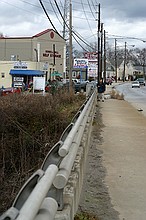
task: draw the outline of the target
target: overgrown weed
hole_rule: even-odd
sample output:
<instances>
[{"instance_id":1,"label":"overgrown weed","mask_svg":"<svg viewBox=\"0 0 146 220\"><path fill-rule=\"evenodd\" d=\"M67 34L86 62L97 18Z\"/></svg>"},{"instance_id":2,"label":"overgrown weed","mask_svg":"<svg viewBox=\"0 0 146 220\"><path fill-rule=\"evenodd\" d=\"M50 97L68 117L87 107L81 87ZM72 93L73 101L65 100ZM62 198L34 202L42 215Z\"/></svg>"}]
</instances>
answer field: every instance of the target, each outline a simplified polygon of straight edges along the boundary
<instances>
[{"instance_id":1,"label":"overgrown weed","mask_svg":"<svg viewBox=\"0 0 146 220\"><path fill-rule=\"evenodd\" d=\"M40 167L46 155L57 141L58 141L62 133L71 121L73 117L85 100L85 96L83 94L79 95L70 94L64 91L60 91L54 95L49 94L45 96L40 95L36 94L36 95L31 94L27 95L11 95L4 97L0 97L0 142L1 140L0 149L0 190L1 194L0 201L0 211L1 213L8 209L11 206L12 202L22 186L25 182L32 174L35 171Z\"/></svg>"}]
</instances>

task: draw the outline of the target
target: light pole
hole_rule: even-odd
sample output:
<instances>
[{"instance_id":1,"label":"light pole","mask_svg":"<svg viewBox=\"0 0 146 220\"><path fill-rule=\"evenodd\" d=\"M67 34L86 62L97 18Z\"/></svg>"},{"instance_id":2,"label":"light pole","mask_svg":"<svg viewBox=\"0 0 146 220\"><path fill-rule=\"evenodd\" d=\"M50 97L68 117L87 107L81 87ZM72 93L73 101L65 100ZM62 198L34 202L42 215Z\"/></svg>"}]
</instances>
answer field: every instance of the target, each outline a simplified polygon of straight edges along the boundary
<instances>
[{"instance_id":1,"label":"light pole","mask_svg":"<svg viewBox=\"0 0 146 220\"><path fill-rule=\"evenodd\" d=\"M124 63L123 68L122 81L125 82L126 70L127 55L127 42L125 42L124 47ZM117 83L117 39L115 39L115 67L116 79L115 79ZM133 47L136 45L128 45ZM118 47L120 47L119 45Z\"/></svg>"},{"instance_id":2,"label":"light pole","mask_svg":"<svg viewBox=\"0 0 146 220\"><path fill-rule=\"evenodd\" d=\"M34 50L36 54L36 62L38 62L38 51L35 47Z\"/></svg>"},{"instance_id":3,"label":"light pole","mask_svg":"<svg viewBox=\"0 0 146 220\"><path fill-rule=\"evenodd\" d=\"M125 42L125 44L124 49L125 47L124 52L124 63L123 76L123 82L125 82L126 70L126 64L127 58L127 42ZM136 45L128 45L129 46L135 47L134 46Z\"/></svg>"}]
</instances>

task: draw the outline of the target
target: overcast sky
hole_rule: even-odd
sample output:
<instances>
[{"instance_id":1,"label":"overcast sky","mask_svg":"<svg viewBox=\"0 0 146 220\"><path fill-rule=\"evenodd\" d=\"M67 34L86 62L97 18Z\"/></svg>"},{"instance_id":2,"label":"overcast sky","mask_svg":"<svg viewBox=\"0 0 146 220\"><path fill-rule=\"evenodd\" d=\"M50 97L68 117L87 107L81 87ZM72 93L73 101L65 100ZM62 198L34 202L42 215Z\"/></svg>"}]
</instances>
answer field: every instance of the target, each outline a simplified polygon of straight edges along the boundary
<instances>
[{"instance_id":1,"label":"overcast sky","mask_svg":"<svg viewBox=\"0 0 146 220\"><path fill-rule=\"evenodd\" d=\"M117 45L124 45L125 40L129 46L134 44L137 47L146 47L146 43L143 43L141 39L146 40L146 0L102 0L99 2L96 0L72 0L73 30L77 33L88 43L97 41L97 19L98 5L100 2L101 10L101 22L105 24L103 27L106 32L107 42L114 45L114 38L117 38ZM48 28L52 28L52 26L44 12L39 1L40 0L34 0L30 1L26 0L0 0L0 32L5 36L13 37L14 36L32 36ZM42 0L42 1L51 20L58 32L62 35L63 26L62 25L63 21L55 4L55 1L51 0ZM63 15L63 10L64 0L56 0L57 3ZM83 47L87 47L77 38L76 38L82 45ZM120 35L123 39L119 39Z\"/></svg>"}]
</instances>

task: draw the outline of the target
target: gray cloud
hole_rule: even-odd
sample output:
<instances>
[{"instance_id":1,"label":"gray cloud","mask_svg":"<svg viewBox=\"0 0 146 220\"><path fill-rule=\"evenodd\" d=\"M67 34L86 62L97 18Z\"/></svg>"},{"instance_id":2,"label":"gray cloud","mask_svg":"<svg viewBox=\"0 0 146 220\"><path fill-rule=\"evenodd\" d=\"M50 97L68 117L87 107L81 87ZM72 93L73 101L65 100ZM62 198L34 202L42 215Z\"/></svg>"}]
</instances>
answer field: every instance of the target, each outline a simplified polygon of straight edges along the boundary
<instances>
[{"instance_id":1,"label":"gray cloud","mask_svg":"<svg viewBox=\"0 0 146 220\"><path fill-rule=\"evenodd\" d=\"M108 13L109 10L110 12L111 17L115 17L116 19L120 20L124 19L131 20L131 19L135 21L137 18L138 20L141 19L146 18L145 7L146 9L146 1L144 0L134 0L136 1L130 0L121 0L123 1L109 0L111 1L102 0L101 2L101 6L103 10L104 11Z\"/></svg>"},{"instance_id":2,"label":"gray cloud","mask_svg":"<svg viewBox=\"0 0 146 220\"><path fill-rule=\"evenodd\" d=\"M101 10L101 20L104 24L104 28L109 35L118 35L135 37L140 38L146 38L146 29L145 25L146 21L146 14L145 12L146 4L145 0L121 0L100 0ZM31 36L45 29L52 27L45 14L38 0L29 1L27 0L2 0L0 3L0 32L4 33L4 35L11 36ZM86 39L90 42L95 41L95 37L97 37L97 13L99 1L95 0L72 0L73 16L73 28ZM54 25L57 29L60 34L63 29L62 24L63 22L61 18L53 0L42 0L51 19ZM56 0L63 14L64 0Z\"/></svg>"}]
</instances>

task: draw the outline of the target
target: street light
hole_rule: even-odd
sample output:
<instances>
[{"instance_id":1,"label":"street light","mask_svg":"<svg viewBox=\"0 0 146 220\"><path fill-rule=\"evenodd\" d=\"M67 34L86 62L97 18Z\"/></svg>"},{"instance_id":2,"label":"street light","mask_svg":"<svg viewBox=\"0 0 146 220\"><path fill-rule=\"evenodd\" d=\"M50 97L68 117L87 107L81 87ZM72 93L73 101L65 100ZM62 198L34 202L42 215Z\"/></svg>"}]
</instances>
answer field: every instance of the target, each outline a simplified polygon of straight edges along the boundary
<instances>
[{"instance_id":1,"label":"street light","mask_svg":"<svg viewBox=\"0 0 146 220\"><path fill-rule=\"evenodd\" d=\"M126 72L125 73L126 63L127 55L127 42L125 42L125 46L124 55L124 64L123 77L123 82L125 82L125 78ZM128 45L129 46L135 47L134 46L136 45Z\"/></svg>"},{"instance_id":2,"label":"street light","mask_svg":"<svg viewBox=\"0 0 146 220\"><path fill-rule=\"evenodd\" d=\"M36 62L38 62L38 51L35 47L34 50L36 54Z\"/></svg>"},{"instance_id":3,"label":"street light","mask_svg":"<svg viewBox=\"0 0 146 220\"><path fill-rule=\"evenodd\" d=\"M125 74L126 68L126 62L127 56L127 42L125 42L124 47L125 48L124 51L124 63L123 74L122 78L123 82L125 81L125 77L126 73ZM117 40L117 39L115 39L115 68L116 76L115 79L117 83ZM135 47L134 46L136 45L128 45L129 46ZM123 47L123 44L122 46L118 46L119 47Z\"/></svg>"}]
</instances>

